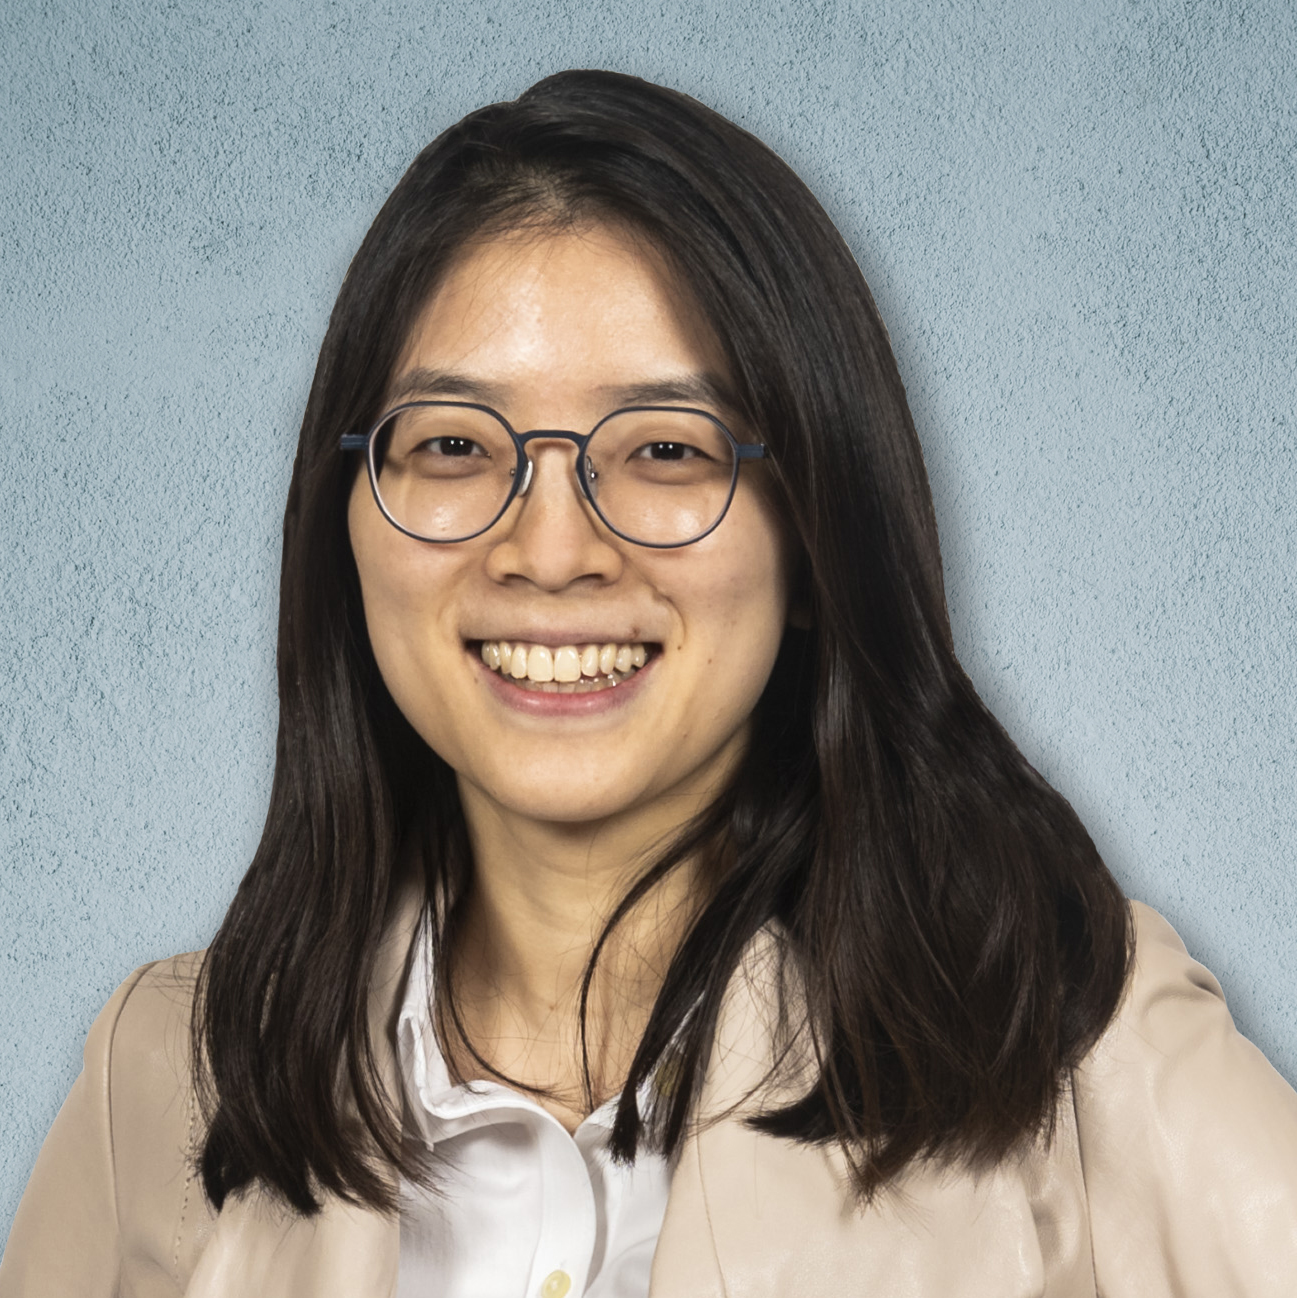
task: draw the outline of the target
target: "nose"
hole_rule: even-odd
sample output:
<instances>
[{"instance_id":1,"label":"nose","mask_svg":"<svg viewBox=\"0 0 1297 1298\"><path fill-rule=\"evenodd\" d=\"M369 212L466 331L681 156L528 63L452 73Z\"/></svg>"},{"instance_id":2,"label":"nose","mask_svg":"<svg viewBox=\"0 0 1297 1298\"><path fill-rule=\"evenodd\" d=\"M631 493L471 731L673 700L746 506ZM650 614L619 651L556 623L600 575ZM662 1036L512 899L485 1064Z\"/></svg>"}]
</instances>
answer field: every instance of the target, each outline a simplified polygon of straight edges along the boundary
<instances>
[{"instance_id":1,"label":"nose","mask_svg":"<svg viewBox=\"0 0 1297 1298\"><path fill-rule=\"evenodd\" d=\"M498 581L522 580L545 590L558 591L578 583L603 585L618 579L624 562L614 536L608 531L583 495L576 470L576 448L569 438L541 438L527 443L529 462L523 487L492 533L493 545L488 558L488 574Z\"/></svg>"}]
</instances>

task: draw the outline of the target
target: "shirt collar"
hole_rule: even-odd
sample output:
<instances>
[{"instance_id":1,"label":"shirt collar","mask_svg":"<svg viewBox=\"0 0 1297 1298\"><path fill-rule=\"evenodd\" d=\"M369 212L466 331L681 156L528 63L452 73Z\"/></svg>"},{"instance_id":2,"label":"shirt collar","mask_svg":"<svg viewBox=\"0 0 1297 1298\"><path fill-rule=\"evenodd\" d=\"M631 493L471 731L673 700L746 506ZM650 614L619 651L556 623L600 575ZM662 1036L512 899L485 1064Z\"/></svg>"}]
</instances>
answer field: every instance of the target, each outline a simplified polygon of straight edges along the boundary
<instances>
[{"instance_id":1,"label":"shirt collar","mask_svg":"<svg viewBox=\"0 0 1297 1298\"><path fill-rule=\"evenodd\" d=\"M403 997L398 1011L396 1041L407 1109L411 1113L429 1146L458 1132L503 1118L503 1110L523 1111L557 1121L532 1098L500 1083L480 1080L464 1083L453 1082L433 1024L434 976L430 919L426 914L413 939L413 949ZM589 1115L581 1125L600 1128L606 1137L611 1130L620 1096L616 1094ZM656 1071L642 1086L639 1095L642 1112L652 1096Z\"/></svg>"}]
</instances>

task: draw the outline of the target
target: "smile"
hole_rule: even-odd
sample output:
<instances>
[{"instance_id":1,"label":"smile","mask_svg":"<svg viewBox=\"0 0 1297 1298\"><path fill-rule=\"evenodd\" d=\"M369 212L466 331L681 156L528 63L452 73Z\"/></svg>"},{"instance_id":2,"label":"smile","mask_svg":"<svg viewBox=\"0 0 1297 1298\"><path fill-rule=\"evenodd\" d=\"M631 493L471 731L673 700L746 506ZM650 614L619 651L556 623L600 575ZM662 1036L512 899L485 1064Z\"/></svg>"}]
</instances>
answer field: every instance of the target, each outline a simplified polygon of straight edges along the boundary
<instances>
[{"instance_id":1,"label":"smile","mask_svg":"<svg viewBox=\"0 0 1297 1298\"><path fill-rule=\"evenodd\" d=\"M553 647L542 644L490 640L481 642L480 653L484 664L522 689L547 693L573 694L595 692L613 688L627 680L648 662L653 652L653 646L640 643L594 643Z\"/></svg>"}]
</instances>

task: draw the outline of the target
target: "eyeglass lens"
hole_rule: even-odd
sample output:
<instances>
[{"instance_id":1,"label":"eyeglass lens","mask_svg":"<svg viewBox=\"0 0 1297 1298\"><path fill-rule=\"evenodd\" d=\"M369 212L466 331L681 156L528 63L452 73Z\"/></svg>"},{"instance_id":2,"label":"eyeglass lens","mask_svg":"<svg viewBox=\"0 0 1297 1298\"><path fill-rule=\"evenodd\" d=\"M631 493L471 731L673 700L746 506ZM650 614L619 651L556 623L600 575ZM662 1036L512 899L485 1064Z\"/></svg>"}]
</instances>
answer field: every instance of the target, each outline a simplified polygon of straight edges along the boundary
<instances>
[{"instance_id":1,"label":"eyeglass lens","mask_svg":"<svg viewBox=\"0 0 1297 1298\"><path fill-rule=\"evenodd\" d=\"M718 521L728 505L736 474L733 444L720 425L701 414L681 409L622 411L601 423L586 447L585 475L598 512L612 529L628 539L651 545L681 545L704 534ZM517 466L516 447L505 427L487 411L455 405L417 405L394 413L375 434L373 449L377 493L386 512L404 530L424 539L445 542L464 539L483 531L499 515L512 488Z\"/></svg>"}]
</instances>

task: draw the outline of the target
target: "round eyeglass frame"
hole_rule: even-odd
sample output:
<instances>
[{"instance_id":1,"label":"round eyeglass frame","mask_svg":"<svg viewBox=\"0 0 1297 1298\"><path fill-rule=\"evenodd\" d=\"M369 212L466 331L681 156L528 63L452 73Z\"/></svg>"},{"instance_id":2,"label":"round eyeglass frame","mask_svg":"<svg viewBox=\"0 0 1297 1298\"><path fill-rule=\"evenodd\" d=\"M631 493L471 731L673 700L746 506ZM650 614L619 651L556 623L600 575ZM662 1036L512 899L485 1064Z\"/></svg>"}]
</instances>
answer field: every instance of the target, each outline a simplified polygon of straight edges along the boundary
<instances>
[{"instance_id":1,"label":"round eyeglass frame","mask_svg":"<svg viewBox=\"0 0 1297 1298\"><path fill-rule=\"evenodd\" d=\"M487 405L464 401L419 400L400 403L385 412L364 434L342 434L338 447L343 451L364 451L371 490L376 504L388 522L407 537L432 544L457 544L481 536L499 522L514 500L529 490L534 465L525 448L533 440L566 440L576 445L575 471L583 496L603 524L618 538L645 548L673 549L696 543L714 531L725 518L736 491L741 463L767 457L765 444L741 443L721 420L706 410L688 406L635 405L620 407L606 415L586 434L564 429L534 429L519 434L502 414ZM645 542L620 531L603 513L595 498L587 468L586 448L599 429L612 419L625 413L668 411L701 416L717 427L729 442L733 453L730 484L724 503L716 519L704 531L682 542ZM378 473L374 452L376 434L404 410L429 406L476 410L493 418L504 428L515 448L516 459L511 486L499 510L483 527L460 538L437 538L424 536L400 524L387 509L378 487Z\"/></svg>"}]
</instances>

